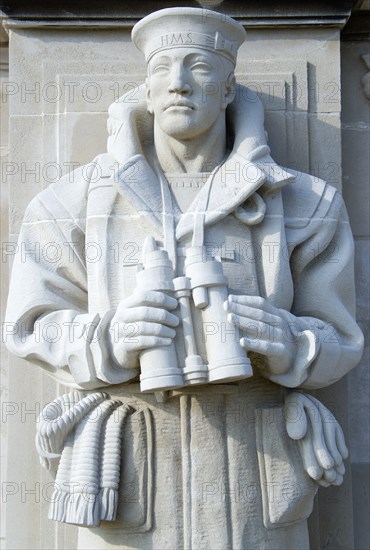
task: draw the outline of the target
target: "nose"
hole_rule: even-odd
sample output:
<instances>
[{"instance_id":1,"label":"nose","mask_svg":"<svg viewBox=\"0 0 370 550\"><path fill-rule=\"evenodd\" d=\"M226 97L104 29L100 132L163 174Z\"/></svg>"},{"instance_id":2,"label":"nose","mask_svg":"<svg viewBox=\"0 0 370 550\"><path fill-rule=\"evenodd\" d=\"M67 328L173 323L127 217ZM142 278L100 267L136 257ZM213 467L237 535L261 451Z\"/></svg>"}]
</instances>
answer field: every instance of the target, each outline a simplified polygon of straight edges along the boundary
<instances>
[{"instance_id":1,"label":"nose","mask_svg":"<svg viewBox=\"0 0 370 550\"><path fill-rule=\"evenodd\" d=\"M181 64L177 64L172 68L171 78L170 82L168 86L168 91L174 93L178 93L184 95L190 95L192 91L191 85L188 81L185 68Z\"/></svg>"}]
</instances>

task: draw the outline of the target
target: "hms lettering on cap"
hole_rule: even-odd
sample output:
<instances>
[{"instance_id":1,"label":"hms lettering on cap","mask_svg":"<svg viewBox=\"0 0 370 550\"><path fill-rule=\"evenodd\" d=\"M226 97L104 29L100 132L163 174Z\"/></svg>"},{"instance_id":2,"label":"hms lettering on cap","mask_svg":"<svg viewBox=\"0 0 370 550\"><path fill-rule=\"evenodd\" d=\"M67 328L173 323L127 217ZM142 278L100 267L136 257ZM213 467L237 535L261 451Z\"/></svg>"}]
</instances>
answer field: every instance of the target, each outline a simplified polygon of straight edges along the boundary
<instances>
[{"instance_id":1,"label":"hms lettering on cap","mask_svg":"<svg viewBox=\"0 0 370 550\"><path fill-rule=\"evenodd\" d=\"M132 30L132 39L138 49L144 53L147 62L158 52L165 49L187 47L205 49L227 58L235 65L238 47L244 42L246 33L242 25L226 15L221 17L219 13L197 8L168 8L150 14L139 21Z\"/></svg>"},{"instance_id":2,"label":"hms lettering on cap","mask_svg":"<svg viewBox=\"0 0 370 550\"><path fill-rule=\"evenodd\" d=\"M174 33L161 36L161 46L164 47L174 46L179 45L183 45L192 44L194 43L192 39L192 33L188 32L189 33Z\"/></svg>"}]
</instances>

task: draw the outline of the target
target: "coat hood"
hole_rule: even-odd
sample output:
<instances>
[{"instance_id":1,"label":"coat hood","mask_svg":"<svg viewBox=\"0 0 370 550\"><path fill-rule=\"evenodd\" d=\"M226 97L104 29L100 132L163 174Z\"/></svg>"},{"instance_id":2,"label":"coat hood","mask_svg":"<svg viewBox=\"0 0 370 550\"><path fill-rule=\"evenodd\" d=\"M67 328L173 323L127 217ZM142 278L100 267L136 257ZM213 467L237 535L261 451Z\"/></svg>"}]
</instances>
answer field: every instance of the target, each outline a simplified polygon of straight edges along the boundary
<instances>
[{"instance_id":1,"label":"coat hood","mask_svg":"<svg viewBox=\"0 0 370 550\"><path fill-rule=\"evenodd\" d=\"M205 185L199 192L186 212L177 214L179 219L176 228L176 238L179 239L192 231L195 212L205 203L204 221L205 225L212 225L232 212L248 224L259 223L264 217L265 203L256 191L260 188L265 193L281 188L294 179L294 175L275 163L271 157L264 128L263 106L256 94L247 88L237 84L236 98L227 110L227 128L233 139L232 149L228 157L215 171L210 189ZM114 180L119 192L125 195L137 210L144 213L157 228L162 227L162 217L163 211L160 180L160 174L148 151L153 144L153 117L146 111L145 88L142 84L136 89L135 94L124 95L112 104L109 109L107 151L116 160L118 168ZM205 193L210 193L206 202ZM240 206L250 199L242 209Z\"/></svg>"}]
</instances>

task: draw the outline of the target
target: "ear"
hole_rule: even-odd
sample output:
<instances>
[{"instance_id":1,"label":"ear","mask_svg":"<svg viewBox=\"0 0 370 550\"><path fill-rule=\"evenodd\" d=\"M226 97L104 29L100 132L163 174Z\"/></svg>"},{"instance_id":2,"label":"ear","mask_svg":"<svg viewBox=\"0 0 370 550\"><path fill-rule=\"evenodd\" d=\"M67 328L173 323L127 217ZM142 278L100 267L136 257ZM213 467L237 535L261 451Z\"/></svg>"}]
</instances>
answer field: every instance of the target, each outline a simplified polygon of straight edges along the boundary
<instances>
[{"instance_id":1,"label":"ear","mask_svg":"<svg viewBox=\"0 0 370 550\"><path fill-rule=\"evenodd\" d=\"M153 112L151 96L149 81L149 77L148 77L145 79L146 95L147 109L150 114L153 114Z\"/></svg>"},{"instance_id":2,"label":"ear","mask_svg":"<svg viewBox=\"0 0 370 550\"><path fill-rule=\"evenodd\" d=\"M236 83L235 76L234 72L232 71L228 76L225 82L225 87L223 93L223 101L225 108L234 100L235 96L235 87Z\"/></svg>"}]
</instances>

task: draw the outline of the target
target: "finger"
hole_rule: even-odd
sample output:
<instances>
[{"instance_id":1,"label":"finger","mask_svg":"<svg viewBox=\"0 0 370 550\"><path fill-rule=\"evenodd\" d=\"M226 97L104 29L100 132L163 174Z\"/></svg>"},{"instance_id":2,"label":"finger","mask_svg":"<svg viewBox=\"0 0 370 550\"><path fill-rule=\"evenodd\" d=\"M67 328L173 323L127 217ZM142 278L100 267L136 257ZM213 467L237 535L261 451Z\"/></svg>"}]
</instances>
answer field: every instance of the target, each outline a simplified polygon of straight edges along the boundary
<instances>
[{"instance_id":1,"label":"finger","mask_svg":"<svg viewBox=\"0 0 370 550\"><path fill-rule=\"evenodd\" d=\"M312 431L312 435L313 447L318 461L321 467L326 470L333 468L334 464L334 460L331 456L328 451L324 440L322 420L321 421L321 416L316 407L314 403L307 398L304 398L304 404L305 410L310 420L310 424Z\"/></svg>"},{"instance_id":2,"label":"finger","mask_svg":"<svg viewBox=\"0 0 370 550\"><path fill-rule=\"evenodd\" d=\"M328 482L323 479L319 479L321 480L318 480L318 484L323 487L326 488L327 488L332 484Z\"/></svg>"},{"instance_id":3,"label":"finger","mask_svg":"<svg viewBox=\"0 0 370 550\"><path fill-rule=\"evenodd\" d=\"M133 323L143 321L147 322L151 322L163 324L172 327L176 327L179 323L179 318L175 315L167 311L168 310L152 307L141 306L139 307L134 307L126 309L121 313L121 317L120 321L128 323Z\"/></svg>"},{"instance_id":4,"label":"finger","mask_svg":"<svg viewBox=\"0 0 370 550\"><path fill-rule=\"evenodd\" d=\"M335 469L333 468L332 468L328 470L324 470L324 478L327 482L332 483L336 480L337 476L337 473Z\"/></svg>"},{"instance_id":5,"label":"finger","mask_svg":"<svg viewBox=\"0 0 370 550\"><path fill-rule=\"evenodd\" d=\"M143 322L138 322L138 334L140 335L157 336L165 338L172 338L172 339L176 336L176 332L174 329L159 323Z\"/></svg>"},{"instance_id":6,"label":"finger","mask_svg":"<svg viewBox=\"0 0 370 550\"><path fill-rule=\"evenodd\" d=\"M127 344L129 345L123 344L128 351L138 351L150 348L153 348L165 346L169 346L172 342L172 338L164 338L156 336L140 336L135 344Z\"/></svg>"},{"instance_id":7,"label":"finger","mask_svg":"<svg viewBox=\"0 0 370 550\"><path fill-rule=\"evenodd\" d=\"M228 313L227 318L228 322L238 327L246 333L246 337L250 339L262 339L267 340L272 343L277 342L282 342L283 336L282 330L274 326L272 326L263 322L237 315L234 313Z\"/></svg>"},{"instance_id":8,"label":"finger","mask_svg":"<svg viewBox=\"0 0 370 550\"><path fill-rule=\"evenodd\" d=\"M336 465L342 464L342 456L338 450L336 442L336 427L337 423L334 417L328 418L327 413L323 418L322 412L322 408L320 408L320 413L322 417L325 441L329 452L333 458Z\"/></svg>"},{"instance_id":9,"label":"finger","mask_svg":"<svg viewBox=\"0 0 370 550\"><path fill-rule=\"evenodd\" d=\"M116 343L120 341L127 343L132 343L137 342L137 340L141 335L158 336L166 338L174 338L176 334L175 330L162 324L156 323L144 322L136 322L128 323L124 322L118 323L118 335L116 331L113 336Z\"/></svg>"},{"instance_id":10,"label":"finger","mask_svg":"<svg viewBox=\"0 0 370 550\"><path fill-rule=\"evenodd\" d=\"M273 357L279 357L283 356L284 352L284 348L283 344L279 343L272 343L268 341L264 340L258 340L244 337L240 339L240 345L247 350L250 351Z\"/></svg>"},{"instance_id":11,"label":"finger","mask_svg":"<svg viewBox=\"0 0 370 550\"><path fill-rule=\"evenodd\" d=\"M157 291L136 291L131 296L122 301L119 305L117 309L122 308L124 309L133 307L142 306L157 307L169 310L173 310L177 308L178 304L176 299L161 292Z\"/></svg>"},{"instance_id":12,"label":"finger","mask_svg":"<svg viewBox=\"0 0 370 550\"><path fill-rule=\"evenodd\" d=\"M266 312L276 315L278 314L277 308L272 305L264 298L258 296L236 295L230 294L227 301L234 303L251 307L252 308L256 308L260 310L264 310Z\"/></svg>"},{"instance_id":13,"label":"finger","mask_svg":"<svg viewBox=\"0 0 370 550\"><path fill-rule=\"evenodd\" d=\"M336 429L338 424L335 418L331 412L318 400L312 396L307 397L315 404L318 409L320 414L324 432L324 437L327 448L333 459L335 464L338 465L342 463L343 458L337 447L336 438Z\"/></svg>"},{"instance_id":14,"label":"finger","mask_svg":"<svg viewBox=\"0 0 370 550\"><path fill-rule=\"evenodd\" d=\"M340 486L343 482L343 476L341 475L337 475L337 476L334 482L333 481L333 485L338 486Z\"/></svg>"},{"instance_id":15,"label":"finger","mask_svg":"<svg viewBox=\"0 0 370 550\"><path fill-rule=\"evenodd\" d=\"M298 441L298 443L304 467L305 470L310 477L316 481L320 480L323 475L323 470L320 466L316 458L312 445L310 437L305 436L304 438Z\"/></svg>"},{"instance_id":16,"label":"finger","mask_svg":"<svg viewBox=\"0 0 370 550\"><path fill-rule=\"evenodd\" d=\"M343 476L345 473L345 467L343 463L342 461L342 463L336 466L336 470L338 474Z\"/></svg>"},{"instance_id":17,"label":"finger","mask_svg":"<svg viewBox=\"0 0 370 550\"><path fill-rule=\"evenodd\" d=\"M297 440L302 439L305 435L307 431L307 420L306 415L302 406L300 402L300 394L296 392L292 392L285 397L285 401L284 414L286 422L286 426L287 432L290 438Z\"/></svg>"},{"instance_id":18,"label":"finger","mask_svg":"<svg viewBox=\"0 0 370 550\"><path fill-rule=\"evenodd\" d=\"M227 300L224 303L224 310L229 313L233 313L250 319L264 322L273 326L279 326L281 323L281 318L278 316L267 312L262 309L252 307Z\"/></svg>"}]
</instances>

